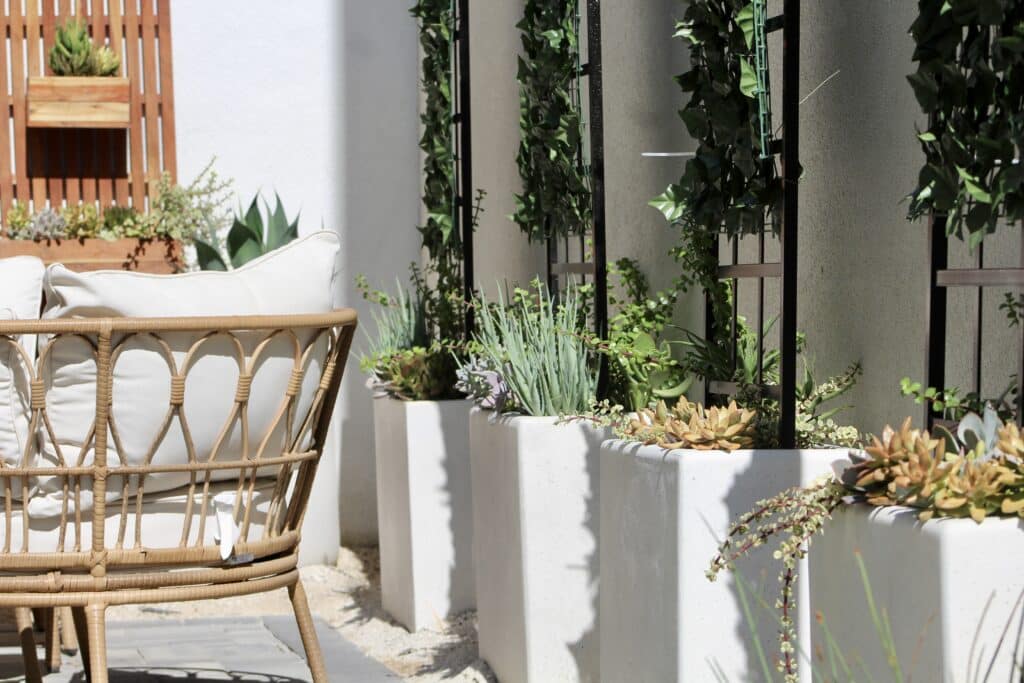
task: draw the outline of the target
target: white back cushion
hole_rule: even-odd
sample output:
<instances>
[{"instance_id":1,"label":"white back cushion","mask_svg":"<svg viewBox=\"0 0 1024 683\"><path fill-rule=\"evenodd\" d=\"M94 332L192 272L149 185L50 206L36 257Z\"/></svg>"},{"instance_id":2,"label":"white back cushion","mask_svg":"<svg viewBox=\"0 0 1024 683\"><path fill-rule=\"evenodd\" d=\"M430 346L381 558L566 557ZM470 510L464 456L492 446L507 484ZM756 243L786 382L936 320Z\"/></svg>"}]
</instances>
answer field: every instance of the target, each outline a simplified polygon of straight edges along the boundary
<instances>
[{"instance_id":1,"label":"white back cushion","mask_svg":"<svg viewBox=\"0 0 1024 683\"><path fill-rule=\"evenodd\" d=\"M200 342L203 334L179 333L160 335L167 348L149 335L113 339L112 429L108 441L107 465L179 464L209 458L219 442L218 461L257 457L260 444L267 443L263 457L279 457L288 430L285 391L295 365L296 344L304 349L313 336L312 330L284 331L266 345L258 345L268 333L211 336ZM45 286L47 302L44 318L75 317L168 317L322 313L332 310L339 242L334 232L317 232L230 272L198 272L175 275L153 275L119 271L76 273L56 264L47 269ZM91 431L95 414L96 362L93 340L64 336L54 342L40 364L47 389L47 412L54 430L42 433L43 463L90 464L93 459ZM321 339L310 356L291 417L296 423L308 409L318 382L327 339ZM63 502L59 479L39 478L43 496L33 502L29 512L34 516L60 514ZM146 491L167 490L190 482L188 474L164 473L146 477ZM172 408L172 374L185 375L185 400L180 416ZM251 375L250 400L242 406L235 401L241 372ZM111 499L117 498L124 483L116 478L107 483ZM227 469L212 479L237 477L237 471ZM243 440L241 409L248 423L248 441ZM83 494L80 506L90 506L91 498ZM138 483L133 477L128 491L134 491Z\"/></svg>"},{"instance_id":2,"label":"white back cushion","mask_svg":"<svg viewBox=\"0 0 1024 683\"><path fill-rule=\"evenodd\" d=\"M25 356L10 342L0 339L0 459L4 464L14 466L33 463L23 461L29 441L30 391L30 364L34 362L35 348L35 337L26 335L15 341L25 350ZM0 259L0 320L38 320L40 313L45 268L41 260L31 255ZM4 490L0 485L0 496Z\"/></svg>"}]
</instances>

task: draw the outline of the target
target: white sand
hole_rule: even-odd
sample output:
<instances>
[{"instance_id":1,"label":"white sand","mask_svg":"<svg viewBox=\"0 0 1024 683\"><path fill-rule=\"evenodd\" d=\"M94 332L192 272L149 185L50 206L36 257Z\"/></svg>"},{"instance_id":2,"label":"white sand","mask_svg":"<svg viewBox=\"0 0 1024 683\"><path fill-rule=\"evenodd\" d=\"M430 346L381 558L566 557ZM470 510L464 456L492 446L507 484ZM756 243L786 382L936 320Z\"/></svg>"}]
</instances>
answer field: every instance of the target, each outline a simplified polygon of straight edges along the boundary
<instances>
[{"instance_id":1,"label":"white sand","mask_svg":"<svg viewBox=\"0 0 1024 683\"><path fill-rule=\"evenodd\" d=\"M438 681L456 681L464 683L480 683L496 681L487 665L478 658L474 612L467 612L447 623L439 622L436 627L411 634L388 617L381 607L379 576L379 556L376 548L341 549L337 566L314 566L303 568L301 574L312 611L365 652L407 680L419 683ZM252 616L292 613L285 590L270 593L218 600L143 606L113 607L108 612L107 620L174 619L197 617Z\"/></svg>"}]
</instances>

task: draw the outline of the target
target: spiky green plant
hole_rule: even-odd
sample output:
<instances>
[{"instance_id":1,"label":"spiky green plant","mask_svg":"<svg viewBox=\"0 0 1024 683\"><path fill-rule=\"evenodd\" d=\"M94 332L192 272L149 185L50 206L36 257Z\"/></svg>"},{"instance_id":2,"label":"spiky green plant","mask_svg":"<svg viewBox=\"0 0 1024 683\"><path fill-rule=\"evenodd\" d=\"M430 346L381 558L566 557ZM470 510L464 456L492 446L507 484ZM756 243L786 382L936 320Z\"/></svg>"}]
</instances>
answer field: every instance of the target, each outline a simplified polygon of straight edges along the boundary
<instances>
[{"instance_id":1,"label":"spiky green plant","mask_svg":"<svg viewBox=\"0 0 1024 683\"><path fill-rule=\"evenodd\" d=\"M236 215L227 236L227 262L217 248L209 243L199 239L194 242L199 265L202 270L228 270L228 260L232 268L237 268L254 259L278 248L297 238L298 215L290 224L279 196L275 194L275 208L271 211L269 204L264 200L266 218L260 213L259 204L262 195L256 194L244 215Z\"/></svg>"},{"instance_id":2,"label":"spiky green plant","mask_svg":"<svg viewBox=\"0 0 1024 683\"><path fill-rule=\"evenodd\" d=\"M595 399L597 376L593 350L580 334L582 301L580 295L571 287L566 289L559 303L554 301L540 282L535 280L530 290L516 288L510 303L500 293L496 303L489 303L482 297L477 308L478 328L475 336L481 354L493 367L500 368L501 378L511 390L514 408L527 415L546 416L579 414L591 407Z\"/></svg>"},{"instance_id":3,"label":"spiky green plant","mask_svg":"<svg viewBox=\"0 0 1024 683\"><path fill-rule=\"evenodd\" d=\"M56 29L54 45L49 52L49 61L50 67L54 74L60 76L87 76L96 75L96 64L93 44L88 32L86 24L77 20L69 20Z\"/></svg>"},{"instance_id":4,"label":"spiky green plant","mask_svg":"<svg viewBox=\"0 0 1024 683\"><path fill-rule=\"evenodd\" d=\"M120 66L120 57L112 50L106 46L102 46L94 50L93 54L94 70L94 75L101 76L116 76Z\"/></svg>"}]
</instances>

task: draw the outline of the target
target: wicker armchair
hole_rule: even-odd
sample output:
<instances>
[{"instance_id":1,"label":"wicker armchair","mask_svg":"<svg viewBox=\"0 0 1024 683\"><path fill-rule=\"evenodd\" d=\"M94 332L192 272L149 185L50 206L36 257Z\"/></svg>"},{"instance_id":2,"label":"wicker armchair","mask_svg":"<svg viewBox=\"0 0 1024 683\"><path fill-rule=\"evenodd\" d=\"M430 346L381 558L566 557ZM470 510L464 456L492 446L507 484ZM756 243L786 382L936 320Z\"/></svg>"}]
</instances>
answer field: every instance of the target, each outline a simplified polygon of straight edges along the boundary
<instances>
[{"instance_id":1,"label":"wicker armchair","mask_svg":"<svg viewBox=\"0 0 1024 683\"><path fill-rule=\"evenodd\" d=\"M0 465L1 504L0 607L17 608L20 627L30 618L30 610L71 607L89 682L106 683L105 609L114 604L171 602L224 597L288 588L314 682L328 681L303 588L296 567L301 527L356 323L355 312L345 309L326 314L263 317L72 319L26 322L0 322L0 347L14 350L21 359L29 406L29 434L19 465ZM118 398L114 379L123 350L140 341L166 361L166 411L146 450L130 461L113 407ZM52 372L52 349L67 340L91 345L96 402L87 408L92 427L74 452L60 447L68 442L55 432L54 407L46 374ZM201 377L191 377L196 360L214 339L231 350L239 371L226 421L211 449L200 451L190 433L185 407ZM257 391L275 391L273 425L256 434L247 410ZM252 379L270 352L291 372L276 388ZM163 462L156 456L171 432L186 448L188 462ZM39 517L34 508L44 481L59 502L57 515ZM56 462L39 462L42 444L55 444ZM185 484L168 491L168 476ZM39 675L25 661L29 680ZM234 543L216 541L234 532Z\"/></svg>"}]
</instances>

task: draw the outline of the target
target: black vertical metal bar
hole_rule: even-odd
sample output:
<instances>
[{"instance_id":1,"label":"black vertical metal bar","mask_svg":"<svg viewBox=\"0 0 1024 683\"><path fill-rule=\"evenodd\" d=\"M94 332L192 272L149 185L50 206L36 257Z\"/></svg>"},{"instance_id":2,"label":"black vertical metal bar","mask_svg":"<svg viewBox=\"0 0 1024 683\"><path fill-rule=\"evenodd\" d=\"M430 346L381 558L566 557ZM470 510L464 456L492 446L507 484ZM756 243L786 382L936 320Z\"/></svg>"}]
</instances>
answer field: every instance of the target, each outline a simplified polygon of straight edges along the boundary
<instances>
[{"instance_id":1,"label":"black vertical metal bar","mask_svg":"<svg viewBox=\"0 0 1024 683\"><path fill-rule=\"evenodd\" d=\"M948 239L946 233L946 217L932 213L929 218L928 230L929 252L929 286L926 312L927 338L925 363L926 379L926 386L935 388L941 391L945 388L945 367L947 312L948 290L938 284L938 272L948 269ZM935 420L942 418L942 413L933 409L930 403L927 410L927 420L929 427L933 426Z\"/></svg>"},{"instance_id":2,"label":"black vertical metal bar","mask_svg":"<svg viewBox=\"0 0 1024 683\"><path fill-rule=\"evenodd\" d=\"M781 273L780 408L779 441L782 448L794 448L796 444L796 410L797 306L798 187L800 172L799 149L800 8L801 0L784 0L783 54L783 224L780 232L782 275Z\"/></svg>"},{"instance_id":3,"label":"black vertical metal bar","mask_svg":"<svg viewBox=\"0 0 1024 683\"><path fill-rule=\"evenodd\" d=\"M1024 323L1019 325L1020 329L1020 347L1018 351L1018 371L1016 381L1017 387L1016 420L1019 426L1024 424L1024 386L1021 385L1024 383ZM1019 264L1024 269L1024 231L1018 230L1020 237L1020 251ZM1019 301L1022 293L1017 290L1016 295Z\"/></svg>"},{"instance_id":4,"label":"black vertical metal bar","mask_svg":"<svg viewBox=\"0 0 1024 683\"><path fill-rule=\"evenodd\" d=\"M559 291L557 275L555 274L553 266L558 262L558 244L556 236L552 236L547 239L547 276L549 296L557 298ZM548 217L544 220L550 227L550 218Z\"/></svg>"},{"instance_id":5,"label":"black vertical metal bar","mask_svg":"<svg viewBox=\"0 0 1024 683\"><path fill-rule=\"evenodd\" d=\"M588 61L590 157L593 223L594 293L595 299L594 314L595 331L599 337L606 337L608 318L605 190L604 163L603 88L603 71L601 55L601 0L587 0ZM599 398L605 397L607 388L607 359L602 353L599 373L598 394Z\"/></svg>"},{"instance_id":6,"label":"black vertical metal bar","mask_svg":"<svg viewBox=\"0 0 1024 683\"><path fill-rule=\"evenodd\" d=\"M462 265L464 296L467 302L472 300L475 289L474 254L474 219L472 167L471 90L469 0L457 0L457 38L458 42L457 59L458 65L459 141L460 149L459 186L462 239ZM475 324L473 306L466 306L465 335L468 340L473 332Z\"/></svg>"},{"instance_id":7,"label":"black vertical metal bar","mask_svg":"<svg viewBox=\"0 0 1024 683\"><path fill-rule=\"evenodd\" d=\"M974 366L974 389L978 396L982 396L982 374L983 330L984 318L983 314L984 302L984 288L979 286L976 290L976 305L974 344L973 350L974 354L973 362ZM980 270L984 268L984 244L978 244L976 258L976 267Z\"/></svg>"},{"instance_id":8,"label":"black vertical metal bar","mask_svg":"<svg viewBox=\"0 0 1024 683\"><path fill-rule=\"evenodd\" d=\"M765 284L763 276L757 279L757 327L756 331L757 339L757 360L756 383L760 385L764 384L763 369L764 345L764 324ZM764 263L765 253L765 237L763 229L758 235L758 263Z\"/></svg>"},{"instance_id":9,"label":"black vertical metal bar","mask_svg":"<svg viewBox=\"0 0 1024 683\"><path fill-rule=\"evenodd\" d=\"M730 332L731 336L730 341L730 357L732 377L722 379L732 381L736 374L738 367L738 347L739 331L738 308L739 304L738 297L738 278L731 278L730 283L731 298L732 300L730 322L731 327ZM739 241L737 236L733 236L730 240L731 252L731 262L734 266L739 264Z\"/></svg>"}]
</instances>

